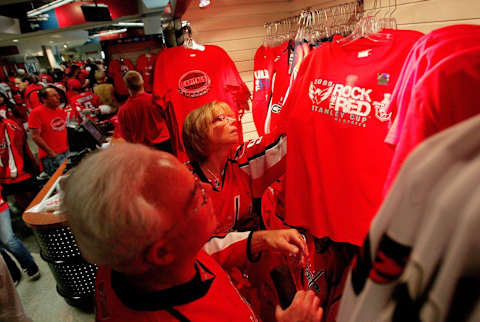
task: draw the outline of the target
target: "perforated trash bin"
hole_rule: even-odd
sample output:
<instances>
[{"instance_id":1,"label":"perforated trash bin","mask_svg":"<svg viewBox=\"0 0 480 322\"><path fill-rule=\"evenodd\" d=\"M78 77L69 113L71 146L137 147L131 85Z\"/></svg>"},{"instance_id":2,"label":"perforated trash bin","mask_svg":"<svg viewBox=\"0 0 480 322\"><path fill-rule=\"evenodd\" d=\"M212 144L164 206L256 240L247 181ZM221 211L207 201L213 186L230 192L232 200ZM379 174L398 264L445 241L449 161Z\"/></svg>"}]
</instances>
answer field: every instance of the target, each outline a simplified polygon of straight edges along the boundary
<instances>
[{"instance_id":1,"label":"perforated trash bin","mask_svg":"<svg viewBox=\"0 0 480 322\"><path fill-rule=\"evenodd\" d=\"M95 278L97 266L86 262L81 255L74 238L68 226L61 225L57 227L49 227L45 229L40 229L37 227L32 227L36 239L39 245L41 258L48 263L49 267L52 272L57 283L57 292L65 299L68 304L82 309L86 311L93 311L94 304Z\"/></svg>"}]
</instances>

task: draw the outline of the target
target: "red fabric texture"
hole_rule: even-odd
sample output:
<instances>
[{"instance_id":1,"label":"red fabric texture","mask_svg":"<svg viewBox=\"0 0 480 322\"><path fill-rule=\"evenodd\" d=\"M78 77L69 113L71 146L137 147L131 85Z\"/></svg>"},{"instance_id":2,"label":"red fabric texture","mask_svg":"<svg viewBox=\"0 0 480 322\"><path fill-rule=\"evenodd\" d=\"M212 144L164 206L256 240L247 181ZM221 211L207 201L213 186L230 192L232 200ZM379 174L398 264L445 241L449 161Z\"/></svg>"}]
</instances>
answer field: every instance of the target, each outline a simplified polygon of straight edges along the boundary
<instances>
[{"instance_id":1,"label":"red fabric texture","mask_svg":"<svg viewBox=\"0 0 480 322\"><path fill-rule=\"evenodd\" d=\"M45 73L39 75L40 81L46 84L54 83L53 82L53 80L51 76Z\"/></svg>"},{"instance_id":2,"label":"red fabric texture","mask_svg":"<svg viewBox=\"0 0 480 322\"><path fill-rule=\"evenodd\" d=\"M403 63L415 41L421 37L422 33L387 30L392 36L391 41L374 43L367 39L360 39L346 46L333 42L319 47L305 58L282 112L282 123L287 124L288 144L286 202L287 207L286 222L291 225L308 229L311 234L319 238L327 236L337 242L346 242L356 245L361 245L368 232L370 223L382 200L382 189L393 154L391 149L384 143L390 117L385 111Z\"/></svg>"},{"instance_id":3,"label":"red fabric texture","mask_svg":"<svg viewBox=\"0 0 480 322\"><path fill-rule=\"evenodd\" d=\"M278 124L281 111L283 107L285 97L290 86L289 62L291 53L290 48L290 44L288 41L276 48L277 56L275 60L272 81L272 98L268 110L265 123L265 133L274 133L278 128Z\"/></svg>"},{"instance_id":4,"label":"red fabric texture","mask_svg":"<svg viewBox=\"0 0 480 322\"><path fill-rule=\"evenodd\" d=\"M115 59L110 62L108 69L109 76L113 78L115 90L117 94L124 95L128 95L129 93L125 83L123 79L124 75L129 71L134 70L134 67L132 63L129 59Z\"/></svg>"},{"instance_id":5,"label":"red fabric texture","mask_svg":"<svg viewBox=\"0 0 480 322\"><path fill-rule=\"evenodd\" d=\"M42 104L38 96L38 92L43 88L43 86L39 84L29 84L25 90L24 95L25 102L27 109L27 110L31 111L33 109L37 106Z\"/></svg>"},{"instance_id":6,"label":"red fabric texture","mask_svg":"<svg viewBox=\"0 0 480 322\"><path fill-rule=\"evenodd\" d=\"M233 286L229 277L216 261L202 250L197 256L197 260L207 267L210 272L202 271L200 275L202 280L213 277L213 281L206 295L200 298L182 305L175 306L174 309L191 321L255 321L256 319L247 303L241 298L238 292ZM97 272L96 281L96 321L179 321L176 317L172 315L165 310L149 311L139 311L131 309L124 304L116 295L111 285L110 270L101 266ZM172 296L178 296L178 294L172 294Z\"/></svg>"},{"instance_id":7,"label":"red fabric texture","mask_svg":"<svg viewBox=\"0 0 480 322\"><path fill-rule=\"evenodd\" d=\"M71 78L67 80L67 86L68 90L80 90L82 88L82 84L80 80L75 78Z\"/></svg>"},{"instance_id":8,"label":"red fabric texture","mask_svg":"<svg viewBox=\"0 0 480 322\"><path fill-rule=\"evenodd\" d=\"M224 50L218 46L206 45L204 50L187 49L181 46L165 49L158 54L156 63L153 93L155 103L164 109L170 132L171 139L178 158L182 161L186 161L187 159L181 138L181 134L184 121L189 112L214 100L226 102L232 109L236 116L239 123L239 129L243 128L240 124L240 115L249 108L248 103L250 92L240 76L233 62ZM241 129L239 142L243 142L243 135Z\"/></svg>"},{"instance_id":9,"label":"red fabric texture","mask_svg":"<svg viewBox=\"0 0 480 322\"><path fill-rule=\"evenodd\" d=\"M393 183L399 170L411 151L420 143L432 135L472 116L476 115L479 111L478 106L470 101L478 87L478 58L467 52L470 48L474 54L480 40L480 27L476 25L456 25L435 30L420 39L410 53L409 59L402 70L402 77L395 88L392 103L389 107L389 111L395 117L386 140L390 144L394 146L395 152L385 185L384 193L386 194ZM448 86L439 87L441 77L449 80ZM452 62L458 63L457 67Z\"/></svg>"},{"instance_id":10,"label":"red fabric texture","mask_svg":"<svg viewBox=\"0 0 480 322\"><path fill-rule=\"evenodd\" d=\"M297 290L313 290L320 301L320 306L324 308L324 315L322 321L335 321L344 287L352 260L358 251L358 247L343 243L335 243L328 239L317 239L308 233L304 233L309 253L305 266L297 266L295 262L289 261L290 271L294 280Z\"/></svg>"},{"instance_id":11,"label":"red fabric texture","mask_svg":"<svg viewBox=\"0 0 480 322\"><path fill-rule=\"evenodd\" d=\"M168 129L163 118L161 109L153 104L152 94L144 93L128 98L124 105L121 106L118 113L118 119L120 131L123 138L129 142L143 144L151 146L169 139Z\"/></svg>"},{"instance_id":12,"label":"red fabric texture","mask_svg":"<svg viewBox=\"0 0 480 322\"><path fill-rule=\"evenodd\" d=\"M272 92L271 83L273 74L274 52L273 48L262 46L261 45L257 50L254 57L254 86L252 102L252 112L255 125L259 136L263 136L265 133L264 129L265 127L265 121Z\"/></svg>"},{"instance_id":13,"label":"red fabric texture","mask_svg":"<svg viewBox=\"0 0 480 322\"><path fill-rule=\"evenodd\" d=\"M142 75L144 83L144 87L145 91L151 93L153 89L153 84L154 68L156 60L156 55L152 54L148 56L146 54L139 56L137 59L136 66L136 70Z\"/></svg>"},{"instance_id":14,"label":"red fabric texture","mask_svg":"<svg viewBox=\"0 0 480 322\"><path fill-rule=\"evenodd\" d=\"M66 126L66 114L61 108L51 109L43 105L39 105L29 114L28 127L31 129L38 129L41 131L40 135L55 153L65 153L68 149L68 144ZM44 150L39 147L38 158L41 159L49 155Z\"/></svg>"},{"instance_id":15,"label":"red fabric texture","mask_svg":"<svg viewBox=\"0 0 480 322\"><path fill-rule=\"evenodd\" d=\"M72 106L72 108L78 113L75 115L80 116L82 122L85 114L91 121L98 122L98 118L96 114L88 113L84 112L87 110L96 110L101 104L99 97L95 94L90 92L84 92L71 98L70 103Z\"/></svg>"},{"instance_id":16,"label":"red fabric texture","mask_svg":"<svg viewBox=\"0 0 480 322\"><path fill-rule=\"evenodd\" d=\"M7 119L2 119L0 123L0 183L5 184L10 184L19 182L31 178L31 174L26 170L30 163L35 162L26 140L26 134L22 126L11 120Z\"/></svg>"}]
</instances>

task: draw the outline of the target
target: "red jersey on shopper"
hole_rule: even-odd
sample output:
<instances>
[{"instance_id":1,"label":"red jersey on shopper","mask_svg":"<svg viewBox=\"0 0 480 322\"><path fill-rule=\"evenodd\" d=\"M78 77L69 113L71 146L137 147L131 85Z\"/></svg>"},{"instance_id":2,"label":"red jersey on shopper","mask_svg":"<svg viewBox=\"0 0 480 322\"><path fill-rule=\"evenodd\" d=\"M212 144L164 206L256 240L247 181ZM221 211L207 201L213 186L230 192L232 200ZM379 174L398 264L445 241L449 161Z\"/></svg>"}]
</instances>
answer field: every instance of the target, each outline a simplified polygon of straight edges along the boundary
<instances>
[{"instance_id":1,"label":"red jersey on shopper","mask_svg":"<svg viewBox=\"0 0 480 322\"><path fill-rule=\"evenodd\" d=\"M210 183L213 203L217 218L217 227L216 234L239 230L243 231L258 228L260 221L260 213L253 213L253 198L261 198L265 189L285 172L286 152L286 137L271 134L250 141L234 148L225 165L219 182L210 182L198 164L194 162L187 164L190 169L201 181Z\"/></svg>"},{"instance_id":2,"label":"red jersey on shopper","mask_svg":"<svg viewBox=\"0 0 480 322\"><path fill-rule=\"evenodd\" d=\"M79 74L78 75L78 79L83 87L83 85L84 85L88 77L89 73L89 72L84 69L81 69Z\"/></svg>"},{"instance_id":3,"label":"red jersey on shopper","mask_svg":"<svg viewBox=\"0 0 480 322\"><path fill-rule=\"evenodd\" d=\"M223 244L221 249L215 245L210 245L218 238L212 238L198 254L195 260L196 275L188 282L168 289L151 292L142 292L129 287L122 275L106 267L99 267L96 278L96 320L101 321L180 321L258 321L249 305L240 295L233 285L231 279L224 270L247 262L246 249L246 239L249 233L235 233L235 237L222 239L217 245ZM233 243L227 240L234 239Z\"/></svg>"},{"instance_id":4,"label":"red jersey on shopper","mask_svg":"<svg viewBox=\"0 0 480 322\"><path fill-rule=\"evenodd\" d=\"M108 70L109 77L113 78L115 90L117 94L124 95L128 95L129 93L125 83L122 77L129 71L134 70L134 67L131 61L127 59L116 59L111 61L109 65Z\"/></svg>"},{"instance_id":5,"label":"red jersey on shopper","mask_svg":"<svg viewBox=\"0 0 480 322\"><path fill-rule=\"evenodd\" d=\"M52 109L42 105L40 105L30 112L28 123L29 129L38 129L42 132L40 135L55 153L65 153L68 149L68 145L66 125L67 114L60 108ZM38 158L41 159L49 155L44 150L39 147Z\"/></svg>"},{"instance_id":6,"label":"red jersey on shopper","mask_svg":"<svg viewBox=\"0 0 480 322\"><path fill-rule=\"evenodd\" d=\"M148 93L143 93L129 97L125 103L120 108L118 114L119 129L123 138L129 142L143 144L150 146L157 144L169 139L168 129L165 123L160 107L154 106L153 103L152 95Z\"/></svg>"},{"instance_id":7,"label":"red jersey on shopper","mask_svg":"<svg viewBox=\"0 0 480 322\"><path fill-rule=\"evenodd\" d=\"M19 182L31 178L31 174L26 171L25 166L26 161L34 162L33 156L27 143L25 132L22 126L11 120L4 118L0 120L0 183L5 184L10 184Z\"/></svg>"},{"instance_id":8,"label":"red jersey on shopper","mask_svg":"<svg viewBox=\"0 0 480 322\"><path fill-rule=\"evenodd\" d=\"M249 108L248 103L250 92L242 80L233 62L224 50L217 46L207 45L204 50L188 49L182 46L173 47L163 50L158 54L155 69L155 74L153 94L155 103L164 109L170 129L172 144L175 148L179 159L183 161L187 160L181 139L181 134L184 121L189 112L205 104L210 103L215 100L226 102L232 109L238 120L238 128L241 129L239 115ZM240 142L243 142L242 130L240 130Z\"/></svg>"},{"instance_id":9,"label":"red jersey on shopper","mask_svg":"<svg viewBox=\"0 0 480 322\"><path fill-rule=\"evenodd\" d=\"M45 73L43 73L39 75L40 81L45 84L48 84L53 83L53 80L51 76Z\"/></svg>"},{"instance_id":10,"label":"red jersey on shopper","mask_svg":"<svg viewBox=\"0 0 480 322\"><path fill-rule=\"evenodd\" d=\"M151 93L153 89L153 76L154 68L156 60L156 55L152 54L146 54L138 57L136 64L136 70L142 75L144 83L144 87L145 91Z\"/></svg>"},{"instance_id":11,"label":"red jersey on shopper","mask_svg":"<svg viewBox=\"0 0 480 322\"><path fill-rule=\"evenodd\" d=\"M95 122L97 122L98 118L96 114L96 110L101 104L99 97L95 94L91 92L84 92L80 94L75 96L70 99L70 103L73 109L75 109L78 114L82 120L86 117Z\"/></svg>"},{"instance_id":12,"label":"red jersey on shopper","mask_svg":"<svg viewBox=\"0 0 480 322\"><path fill-rule=\"evenodd\" d=\"M43 86L39 84L29 84L25 90L24 95L24 97L25 103L28 111L30 111L36 107L37 106L42 104L38 96L38 92L43 88Z\"/></svg>"},{"instance_id":13,"label":"red jersey on shopper","mask_svg":"<svg viewBox=\"0 0 480 322\"><path fill-rule=\"evenodd\" d=\"M288 145L286 195L286 223L306 228L317 238L328 237L334 241L361 245L367 234L370 222L382 200L382 189L392 157L392 151L384 142L391 115L385 112L403 63L409 51L421 33L405 33L388 30L391 41L374 43L367 39L360 39L348 45L335 42L321 46L305 58L282 112L282 122L288 122Z\"/></svg>"}]
</instances>

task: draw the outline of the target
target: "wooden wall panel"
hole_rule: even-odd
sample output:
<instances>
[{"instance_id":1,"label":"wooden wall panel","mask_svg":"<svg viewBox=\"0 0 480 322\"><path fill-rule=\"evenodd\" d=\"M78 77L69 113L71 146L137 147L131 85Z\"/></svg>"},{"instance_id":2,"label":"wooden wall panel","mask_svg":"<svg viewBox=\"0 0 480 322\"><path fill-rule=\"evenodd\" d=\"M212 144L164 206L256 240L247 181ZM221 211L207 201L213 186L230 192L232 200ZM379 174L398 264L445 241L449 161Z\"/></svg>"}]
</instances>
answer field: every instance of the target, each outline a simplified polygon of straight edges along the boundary
<instances>
[{"instance_id":1,"label":"wooden wall panel","mask_svg":"<svg viewBox=\"0 0 480 322\"><path fill-rule=\"evenodd\" d=\"M191 21L193 37L198 43L217 45L225 49L236 65L242 78L251 91L253 87L253 59L256 49L262 44L264 35L264 23L299 14L302 9L309 7L316 9L336 5L351 1L347 0L212 0L211 6L206 9L199 9L194 1L182 19ZM400 29L413 29L426 33L434 29L453 24L467 23L474 24L480 24L480 0L397 0L397 9L393 15L396 19ZM243 128L246 139L256 138L257 134L253 122L252 114L248 111L242 119ZM377 11L379 16L391 11L389 4L394 4L396 0L377 0L377 9L366 11L370 13ZM375 0L364 0L366 9L372 8Z\"/></svg>"}]
</instances>

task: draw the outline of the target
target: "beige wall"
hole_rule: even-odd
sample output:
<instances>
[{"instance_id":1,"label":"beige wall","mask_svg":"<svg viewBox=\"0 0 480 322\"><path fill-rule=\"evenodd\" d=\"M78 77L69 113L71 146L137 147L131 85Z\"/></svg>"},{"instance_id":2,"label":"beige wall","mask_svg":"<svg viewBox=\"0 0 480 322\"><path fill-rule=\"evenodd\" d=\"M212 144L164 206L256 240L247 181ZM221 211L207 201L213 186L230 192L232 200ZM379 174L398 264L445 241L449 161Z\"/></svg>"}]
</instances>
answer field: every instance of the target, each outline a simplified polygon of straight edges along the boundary
<instances>
[{"instance_id":1,"label":"beige wall","mask_svg":"<svg viewBox=\"0 0 480 322\"><path fill-rule=\"evenodd\" d=\"M214 0L208 9L199 9L195 0L182 19L190 21L193 29L193 37L198 43L217 45L225 49L235 63L241 76L251 91L253 84L253 59L256 49L262 44L264 36L264 23L299 14L301 9L309 7L315 9L348 2L341 0ZM393 15L397 21L399 29L415 29L425 33L443 26L463 23L480 24L480 0L397 0L397 9ZM242 121L246 140L257 136L251 113L246 113ZM396 0L365 0L365 8L372 8L376 1L377 7L388 7L389 3L393 5ZM380 15L386 11L381 11Z\"/></svg>"}]
</instances>

